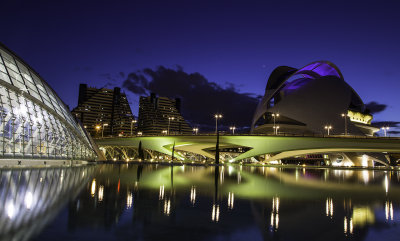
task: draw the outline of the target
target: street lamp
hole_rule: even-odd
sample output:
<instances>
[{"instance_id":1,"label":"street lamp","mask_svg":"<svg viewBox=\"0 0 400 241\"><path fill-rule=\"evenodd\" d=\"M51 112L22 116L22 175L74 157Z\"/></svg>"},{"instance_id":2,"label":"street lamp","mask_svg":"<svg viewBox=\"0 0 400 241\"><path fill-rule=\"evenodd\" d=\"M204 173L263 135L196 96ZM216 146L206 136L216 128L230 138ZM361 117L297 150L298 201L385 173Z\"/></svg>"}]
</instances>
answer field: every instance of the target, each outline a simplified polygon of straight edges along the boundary
<instances>
[{"instance_id":1,"label":"street lamp","mask_svg":"<svg viewBox=\"0 0 400 241\"><path fill-rule=\"evenodd\" d=\"M109 124L105 123L101 126L103 127L102 130L102 137L103 139L104 128L105 126L109 126L107 125Z\"/></svg>"},{"instance_id":2,"label":"street lamp","mask_svg":"<svg viewBox=\"0 0 400 241\"><path fill-rule=\"evenodd\" d=\"M277 133L276 122L276 118L279 117L279 113L272 113L273 121L273 125L274 133L276 134Z\"/></svg>"},{"instance_id":3,"label":"street lamp","mask_svg":"<svg viewBox=\"0 0 400 241\"><path fill-rule=\"evenodd\" d=\"M197 128L193 128L193 130L195 133L196 136L197 134L199 129L196 127Z\"/></svg>"},{"instance_id":4,"label":"street lamp","mask_svg":"<svg viewBox=\"0 0 400 241\"><path fill-rule=\"evenodd\" d=\"M386 138L387 136L387 132L389 129L389 127L387 126L385 127L380 128L384 131L384 134Z\"/></svg>"},{"instance_id":5,"label":"street lamp","mask_svg":"<svg viewBox=\"0 0 400 241\"><path fill-rule=\"evenodd\" d=\"M325 128L327 131L327 135L330 135L330 131L332 128L332 126L325 126Z\"/></svg>"},{"instance_id":6,"label":"street lamp","mask_svg":"<svg viewBox=\"0 0 400 241\"><path fill-rule=\"evenodd\" d=\"M277 126L272 127L274 128L274 134L277 135L278 135L278 129L281 127Z\"/></svg>"},{"instance_id":7,"label":"street lamp","mask_svg":"<svg viewBox=\"0 0 400 241\"><path fill-rule=\"evenodd\" d=\"M217 135L218 129L218 119L221 119L222 117L222 115L220 114L215 114L214 116L216 120L216 128L215 132Z\"/></svg>"},{"instance_id":8,"label":"street lamp","mask_svg":"<svg viewBox=\"0 0 400 241\"><path fill-rule=\"evenodd\" d=\"M342 113L341 116L344 118L345 122L345 134L346 136L348 132L347 129L347 114Z\"/></svg>"},{"instance_id":9,"label":"street lamp","mask_svg":"<svg viewBox=\"0 0 400 241\"><path fill-rule=\"evenodd\" d=\"M170 131L170 121L175 119L173 118L175 117L168 117L168 127L167 132L168 136L170 133L169 129Z\"/></svg>"},{"instance_id":10,"label":"street lamp","mask_svg":"<svg viewBox=\"0 0 400 241\"><path fill-rule=\"evenodd\" d=\"M236 134L235 133L236 126L235 128L235 126L231 126L230 129L232 131L232 135Z\"/></svg>"},{"instance_id":11,"label":"street lamp","mask_svg":"<svg viewBox=\"0 0 400 241\"><path fill-rule=\"evenodd\" d=\"M130 133L131 131L131 136L133 136L133 125L138 121L134 119L134 120L131 121L131 130Z\"/></svg>"}]
</instances>

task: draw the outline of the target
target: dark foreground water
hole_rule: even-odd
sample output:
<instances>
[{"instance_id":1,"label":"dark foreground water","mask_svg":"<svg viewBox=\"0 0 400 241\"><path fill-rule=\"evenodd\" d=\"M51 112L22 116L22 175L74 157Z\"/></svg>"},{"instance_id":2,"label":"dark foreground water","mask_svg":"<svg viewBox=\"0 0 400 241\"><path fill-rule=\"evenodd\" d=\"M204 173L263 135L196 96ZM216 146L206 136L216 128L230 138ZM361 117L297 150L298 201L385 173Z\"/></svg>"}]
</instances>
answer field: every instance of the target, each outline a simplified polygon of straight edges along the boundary
<instances>
[{"instance_id":1,"label":"dark foreground water","mask_svg":"<svg viewBox=\"0 0 400 241\"><path fill-rule=\"evenodd\" d=\"M398 240L400 236L400 173L383 171L286 168L248 167L235 165L222 167L143 165L105 165L65 168L1 170L0 195L0 240L163 240L358 240Z\"/></svg>"}]
</instances>

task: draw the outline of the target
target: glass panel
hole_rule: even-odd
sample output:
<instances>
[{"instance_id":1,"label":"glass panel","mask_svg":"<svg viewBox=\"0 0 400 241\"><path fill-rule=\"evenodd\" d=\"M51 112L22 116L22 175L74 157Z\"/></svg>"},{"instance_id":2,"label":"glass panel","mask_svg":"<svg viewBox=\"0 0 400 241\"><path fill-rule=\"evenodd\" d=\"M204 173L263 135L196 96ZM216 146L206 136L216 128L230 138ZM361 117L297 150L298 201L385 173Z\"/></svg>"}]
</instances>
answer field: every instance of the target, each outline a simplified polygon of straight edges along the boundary
<instances>
[{"instance_id":1,"label":"glass panel","mask_svg":"<svg viewBox=\"0 0 400 241\"><path fill-rule=\"evenodd\" d=\"M11 84L11 81L8 75L2 72L0 72L0 79L10 84Z\"/></svg>"}]
</instances>

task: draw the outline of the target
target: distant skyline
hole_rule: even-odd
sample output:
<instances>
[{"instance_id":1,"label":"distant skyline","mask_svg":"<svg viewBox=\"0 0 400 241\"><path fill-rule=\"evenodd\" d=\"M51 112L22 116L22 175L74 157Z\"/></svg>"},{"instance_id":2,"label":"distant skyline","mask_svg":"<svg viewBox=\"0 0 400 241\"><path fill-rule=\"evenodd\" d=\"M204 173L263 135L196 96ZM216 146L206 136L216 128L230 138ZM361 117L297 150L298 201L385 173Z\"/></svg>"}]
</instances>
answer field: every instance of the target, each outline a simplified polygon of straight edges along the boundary
<instances>
[{"instance_id":1,"label":"distant skyline","mask_svg":"<svg viewBox=\"0 0 400 241\"><path fill-rule=\"evenodd\" d=\"M392 126L399 124L400 105L398 95L400 89L399 72L400 37L398 15L399 1L387 1L383 4L375 1L350 2L346 1L325 2L321 1L139 1L38 1L34 2L6 0L2 4L0 41L31 65L55 90L71 109L77 105L79 83L86 83L90 86L112 88L116 86L122 87L130 74L146 69L157 70L158 66L177 70L179 65L186 74L199 73L207 80L206 85L214 87L217 91L232 91L240 96L256 97L264 94L267 78L275 67L282 65L298 68L317 60L329 60L338 66L347 82L351 85L366 103L375 102L382 111L374 114L374 122L390 121ZM133 113L137 113L138 95L125 89L132 106ZM213 106L223 112L223 106ZM210 123L214 113L209 113Z\"/></svg>"}]
</instances>

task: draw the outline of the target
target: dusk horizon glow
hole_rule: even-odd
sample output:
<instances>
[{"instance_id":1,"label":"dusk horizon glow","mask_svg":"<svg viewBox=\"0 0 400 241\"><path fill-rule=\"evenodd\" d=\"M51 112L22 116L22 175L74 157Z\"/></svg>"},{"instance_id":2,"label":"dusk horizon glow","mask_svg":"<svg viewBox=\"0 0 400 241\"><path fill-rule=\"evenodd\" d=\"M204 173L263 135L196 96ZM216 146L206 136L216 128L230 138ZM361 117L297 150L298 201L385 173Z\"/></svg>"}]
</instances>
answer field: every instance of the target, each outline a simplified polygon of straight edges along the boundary
<instances>
[{"instance_id":1,"label":"dusk horizon glow","mask_svg":"<svg viewBox=\"0 0 400 241\"><path fill-rule=\"evenodd\" d=\"M42 1L36 4L25 1L6 1L3 5L1 42L32 66L51 86L71 109L77 105L79 84L84 83L94 87L122 87L130 74L146 69L157 70L158 66L177 70L179 65L186 74L198 73L210 83L214 83L222 90L231 90L239 95L247 94L254 97L263 95L268 77L275 68L283 65L299 69L313 61L326 60L338 66L345 80L358 93L365 104L373 102L382 110L374 115L374 122L391 124L393 133L397 135L400 109L397 94L400 87L397 72L400 35L396 30L400 27L397 14L399 2L391 1L381 4L371 1L361 3L349 3L341 0L331 4L311 1L301 2L267 2L255 1L246 5L241 1L197 2L176 1L167 3L162 1L142 2L96 2L88 1L84 3ZM139 95L123 88L130 100L133 113L137 115ZM230 126L231 118L220 124ZM209 115L211 123L213 111Z\"/></svg>"}]
</instances>

